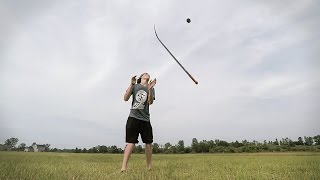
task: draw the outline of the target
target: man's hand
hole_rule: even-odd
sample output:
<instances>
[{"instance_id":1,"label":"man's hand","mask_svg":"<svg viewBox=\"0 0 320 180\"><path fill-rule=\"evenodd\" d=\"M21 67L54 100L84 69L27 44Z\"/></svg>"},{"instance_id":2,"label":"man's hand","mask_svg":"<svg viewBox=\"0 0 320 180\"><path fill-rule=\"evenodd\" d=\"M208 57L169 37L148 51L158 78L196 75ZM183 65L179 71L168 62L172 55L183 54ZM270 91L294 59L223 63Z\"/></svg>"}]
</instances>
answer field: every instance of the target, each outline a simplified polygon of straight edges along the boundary
<instances>
[{"instance_id":1,"label":"man's hand","mask_svg":"<svg viewBox=\"0 0 320 180\"><path fill-rule=\"evenodd\" d=\"M152 89L156 84L156 77L155 79L149 82L149 89Z\"/></svg>"},{"instance_id":2,"label":"man's hand","mask_svg":"<svg viewBox=\"0 0 320 180\"><path fill-rule=\"evenodd\" d=\"M131 83L132 85L136 84L136 75L131 78Z\"/></svg>"}]
</instances>

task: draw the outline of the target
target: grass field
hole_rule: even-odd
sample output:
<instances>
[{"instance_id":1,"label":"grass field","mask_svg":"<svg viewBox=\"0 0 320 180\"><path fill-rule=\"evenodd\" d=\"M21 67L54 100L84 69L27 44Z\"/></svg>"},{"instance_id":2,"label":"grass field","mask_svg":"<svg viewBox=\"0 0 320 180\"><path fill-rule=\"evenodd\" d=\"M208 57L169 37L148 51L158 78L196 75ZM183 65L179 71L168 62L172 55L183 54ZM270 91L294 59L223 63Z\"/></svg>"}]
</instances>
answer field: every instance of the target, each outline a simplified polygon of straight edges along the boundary
<instances>
[{"instance_id":1,"label":"grass field","mask_svg":"<svg viewBox=\"0 0 320 180\"><path fill-rule=\"evenodd\" d=\"M269 179L320 179L320 153L266 153L244 154L205 154L153 155L153 171L146 171L145 155L141 154L133 154L129 162L127 173L120 173L120 167L122 159L122 154L86 154L64 153L48 153L0 152L0 179L84 179L171 179Z\"/></svg>"}]
</instances>

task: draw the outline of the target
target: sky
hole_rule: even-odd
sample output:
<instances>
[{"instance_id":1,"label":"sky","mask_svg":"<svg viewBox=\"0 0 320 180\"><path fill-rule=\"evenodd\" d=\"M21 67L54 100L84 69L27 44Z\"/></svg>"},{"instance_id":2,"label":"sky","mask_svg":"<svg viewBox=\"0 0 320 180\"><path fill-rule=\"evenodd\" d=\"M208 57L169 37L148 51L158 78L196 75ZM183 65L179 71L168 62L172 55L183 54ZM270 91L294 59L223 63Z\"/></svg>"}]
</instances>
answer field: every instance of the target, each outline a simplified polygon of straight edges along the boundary
<instances>
[{"instance_id":1,"label":"sky","mask_svg":"<svg viewBox=\"0 0 320 180\"><path fill-rule=\"evenodd\" d=\"M19 143L51 144L51 148L88 148L101 145L125 147L125 126L131 106L131 99L125 103L123 96L130 82L132 76L148 72L152 79L157 77L157 83L155 87L156 99L150 107L151 119L155 143L164 144L168 142L174 145L180 140L184 140L186 146L190 146L192 138L203 140L225 140L229 142L237 140L274 140L288 137L294 140L301 136L314 136L320 134L319 108L320 102L320 30L320 1L309 0L257 1L250 0L200 1L143 0L139 1L120 0L72 1L32 0L28 1L0 0L0 143L11 137L19 138ZM154 33L154 24L160 38L175 56L200 84L195 85L158 41ZM187 17L191 19L191 23L186 22ZM139 137L139 145L143 145Z\"/></svg>"}]
</instances>

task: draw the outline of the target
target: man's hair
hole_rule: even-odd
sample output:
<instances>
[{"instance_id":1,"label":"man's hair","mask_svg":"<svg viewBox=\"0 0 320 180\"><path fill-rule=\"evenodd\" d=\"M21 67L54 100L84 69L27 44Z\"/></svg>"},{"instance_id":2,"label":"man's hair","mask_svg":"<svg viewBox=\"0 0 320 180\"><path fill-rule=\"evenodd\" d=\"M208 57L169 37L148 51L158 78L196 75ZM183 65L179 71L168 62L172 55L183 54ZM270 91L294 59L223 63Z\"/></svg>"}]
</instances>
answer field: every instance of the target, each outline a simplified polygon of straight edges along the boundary
<instances>
[{"instance_id":1,"label":"man's hair","mask_svg":"<svg viewBox=\"0 0 320 180\"><path fill-rule=\"evenodd\" d=\"M146 73L142 73L138 79L137 82L139 85L141 83L141 79L143 75L148 74Z\"/></svg>"}]
</instances>

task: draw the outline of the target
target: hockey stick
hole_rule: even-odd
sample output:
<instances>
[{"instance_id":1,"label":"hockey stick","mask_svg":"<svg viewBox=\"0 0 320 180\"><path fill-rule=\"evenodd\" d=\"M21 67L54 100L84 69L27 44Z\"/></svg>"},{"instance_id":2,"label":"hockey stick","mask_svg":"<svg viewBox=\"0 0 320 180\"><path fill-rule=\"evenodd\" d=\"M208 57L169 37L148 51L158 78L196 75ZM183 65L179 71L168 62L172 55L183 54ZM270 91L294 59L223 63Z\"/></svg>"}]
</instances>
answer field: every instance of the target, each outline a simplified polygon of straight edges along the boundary
<instances>
[{"instance_id":1,"label":"hockey stick","mask_svg":"<svg viewBox=\"0 0 320 180\"><path fill-rule=\"evenodd\" d=\"M160 39L157 34L156 29L154 24L154 28L155 34L156 36L159 41L163 46L169 53L180 66L188 75L194 82L196 84L198 84L198 80L197 82L193 77L181 64L174 56L164 44Z\"/></svg>"}]
</instances>

